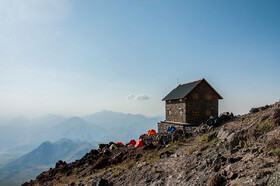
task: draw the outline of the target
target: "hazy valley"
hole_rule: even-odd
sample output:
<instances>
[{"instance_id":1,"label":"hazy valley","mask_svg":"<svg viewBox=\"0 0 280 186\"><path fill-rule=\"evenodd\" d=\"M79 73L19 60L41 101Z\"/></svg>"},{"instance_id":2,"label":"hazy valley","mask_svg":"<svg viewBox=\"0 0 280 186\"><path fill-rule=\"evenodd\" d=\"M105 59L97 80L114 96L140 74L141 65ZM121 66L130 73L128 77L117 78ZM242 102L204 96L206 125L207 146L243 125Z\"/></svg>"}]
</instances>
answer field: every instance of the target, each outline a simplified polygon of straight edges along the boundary
<instances>
[{"instance_id":1,"label":"hazy valley","mask_svg":"<svg viewBox=\"0 0 280 186\"><path fill-rule=\"evenodd\" d=\"M149 128L155 128L158 121L163 119L159 117L149 118L142 115L138 115L126 114L109 111L102 111L94 114L81 117L75 117L67 118L56 115L48 115L39 118L31 119L20 117L13 119L2 119L0 126L0 185L6 185L16 180L25 181L32 178L42 171L54 166L55 162L61 159L65 161L70 162L81 157L91 149L97 147L97 144L102 142L117 141L115 140L126 142L133 138L138 138L139 135L146 132ZM35 161L36 157L38 161ZM31 164L31 159L33 160Z\"/></svg>"}]
</instances>

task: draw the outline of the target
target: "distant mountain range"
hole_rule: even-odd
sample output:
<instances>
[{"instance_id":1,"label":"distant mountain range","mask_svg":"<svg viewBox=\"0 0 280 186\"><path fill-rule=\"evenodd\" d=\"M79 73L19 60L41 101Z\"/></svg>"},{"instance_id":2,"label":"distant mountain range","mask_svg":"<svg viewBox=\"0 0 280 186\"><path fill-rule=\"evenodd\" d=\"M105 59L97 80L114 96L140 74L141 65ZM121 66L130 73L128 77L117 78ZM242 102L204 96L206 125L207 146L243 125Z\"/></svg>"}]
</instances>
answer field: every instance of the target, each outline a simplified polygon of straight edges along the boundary
<instances>
[{"instance_id":1,"label":"distant mountain range","mask_svg":"<svg viewBox=\"0 0 280 186\"><path fill-rule=\"evenodd\" d=\"M98 112L94 114L81 117L85 120L89 122L94 123L99 126L104 128L106 132L101 134L105 134L102 138L107 141L110 140L116 141L117 140L126 142L133 138L137 138L142 134L148 132L146 131L152 128L157 129L157 122L163 119L163 117L152 117L150 118L143 115L137 114L136 115L132 114L127 114L103 110L105 111Z\"/></svg>"},{"instance_id":2,"label":"distant mountain range","mask_svg":"<svg viewBox=\"0 0 280 186\"><path fill-rule=\"evenodd\" d=\"M37 146L44 141L50 140L51 141L56 141L62 138L67 138L77 140L77 139L87 141L106 141L115 140L128 141L132 138L136 138L141 134L145 132L149 129L157 127L157 122L164 118L156 117L150 118L140 115L127 114L109 111L102 111L94 114L82 117L76 117L66 118L56 115L47 115L43 117L33 119L29 119L21 117L9 120L4 120L4 122L0 124L0 160L1 158L1 153L5 153L20 146L31 147L25 149L28 151L32 150L32 147Z\"/></svg>"},{"instance_id":3,"label":"distant mountain range","mask_svg":"<svg viewBox=\"0 0 280 186\"><path fill-rule=\"evenodd\" d=\"M101 136L104 136L107 131L104 128L97 125L89 122L79 117L72 117L60 123L52 128L51 127L50 133L50 137L53 139L58 139L62 137L77 140L94 141L99 140L103 140Z\"/></svg>"},{"instance_id":4,"label":"distant mountain range","mask_svg":"<svg viewBox=\"0 0 280 186\"><path fill-rule=\"evenodd\" d=\"M157 129L157 122L163 119L163 117L148 117L141 115L127 114L103 110L105 111L98 112L94 114L81 117L75 117L67 118L57 115L52 115L50 114L43 117L33 119L29 119L22 117L11 119L0 119L0 168L4 168L6 164L10 162L9 166L16 165L15 161L24 163L27 159L24 155L31 151L39 146L43 141L57 141L63 138L67 138L72 140L85 141L90 143L116 141L114 142L121 141L125 143L133 139L137 139L141 134L145 133L152 128ZM41 171L43 169L38 169L38 166L30 164L30 166L24 173L20 171L19 175L29 175L34 172L35 168ZM49 144L47 143L43 143L40 147ZM27 172L32 168L32 170L30 174ZM22 156L21 160L16 159ZM47 162L47 157L44 158ZM72 156L69 153L68 156Z\"/></svg>"},{"instance_id":5,"label":"distant mountain range","mask_svg":"<svg viewBox=\"0 0 280 186\"><path fill-rule=\"evenodd\" d=\"M0 171L0 186L15 185L19 185L26 181L35 177L39 173L43 171L47 170L51 167L54 167L55 163L59 160L63 160L67 162L71 162L77 159L79 159L92 149L97 147L92 144L85 142L77 141L73 141L69 139L63 139L59 141L52 143L48 141L44 142L38 147L34 150L19 158L5 165Z\"/></svg>"}]
</instances>

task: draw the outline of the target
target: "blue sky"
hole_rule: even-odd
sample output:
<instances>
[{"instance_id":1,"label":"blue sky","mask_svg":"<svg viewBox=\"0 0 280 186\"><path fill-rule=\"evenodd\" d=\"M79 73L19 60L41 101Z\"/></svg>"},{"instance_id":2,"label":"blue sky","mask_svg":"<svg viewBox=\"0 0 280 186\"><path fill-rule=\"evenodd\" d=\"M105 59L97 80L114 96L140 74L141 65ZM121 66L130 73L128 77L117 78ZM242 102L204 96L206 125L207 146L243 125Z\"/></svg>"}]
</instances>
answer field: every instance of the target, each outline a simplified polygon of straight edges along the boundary
<instances>
[{"instance_id":1,"label":"blue sky","mask_svg":"<svg viewBox=\"0 0 280 186\"><path fill-rule=\"evenodd\" d=\"M66 115L81 115L90 114L104 109L128 113L139 113L147 115L158 115L164 113L164 104L161 100L167 93L177 86L177 79L182 83L199 79L204 77L224 98L220 103L220 111L231 111L238 114L247 112L251 107L274 103L280 99L280 89L279 85L280 75L280 20L280 1L240 0L229 1L215 0L211 1L205 0L190 0L117 1L110 0L106 1L29 0L24 1L16 0L0 0L0 116L16 116L20 115L33 117L50 113Z\"/></svg>"}]
</instances>

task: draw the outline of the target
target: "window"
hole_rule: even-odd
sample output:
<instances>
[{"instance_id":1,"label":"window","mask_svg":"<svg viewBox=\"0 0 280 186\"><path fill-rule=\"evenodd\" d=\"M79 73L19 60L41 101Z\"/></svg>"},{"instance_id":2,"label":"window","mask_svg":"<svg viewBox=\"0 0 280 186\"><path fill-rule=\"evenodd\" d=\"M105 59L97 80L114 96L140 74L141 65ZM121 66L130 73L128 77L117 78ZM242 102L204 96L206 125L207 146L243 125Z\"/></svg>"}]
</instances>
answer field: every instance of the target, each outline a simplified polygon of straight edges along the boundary
<instances>
[{"instance_id":1,"label":"window","mask_svg":"<svg viewBox=\"0 0 280 186\"><path fill-rule=\"evenodd\" d=\"M198 100L199 99L199 95L195 93L193 95L193 100Z\"/></svg>"},{"instance_id":2,"label":"window","mask_svg":"<svg viewBox=\"0 0 280 186\"><path fill-rule=\"evenodd\" d=\"M182 102L182 99L178 100L181 102Z\"/></svg>"},{"instance_id":3,"label":"window","mask_svg":"<svg viewBox=\"0 0 280 186\"><path fill-rule=\"evenodd\" d=\"M171 115L172 114L171 110L172 109L168 110L168 114Z\"/></svg>"},{"instance_id":4,"label":"window","mask_svg":"<svg viewBox=\"0 0 280 186\"><path fill-rule=\"evenodd\" d=\"M183 113L183 109L181 108L179 108L179 112L181 116Z\"/></svg>"},{"instance_id":5,"label":"window","mask_svg":"<svg viewBox=\"0 0 280 186\"><path fill-rule=\"evenodd\" d=\"M211 109L206 109L206 116L211 116Z\"/></svg>"},{"instance_id":6,"label":"window","mask_svg":"<svg viewBox=\"0 0 280 186\"><path fill-rule=\"evenodd\" d=\"M199 109L194 109L193 112L193 116L199 116Z\"/></svg>"},{"instance_id":7,"label":"window","mask_svg":"<svg viewBox=\"0 0 280 186\"><path fill-rule=\"evenodd\" d=\"M212 99L212 95L210 94L206 94L205 97L206 100L211 100Z\"/></svg>"}]
</instances>

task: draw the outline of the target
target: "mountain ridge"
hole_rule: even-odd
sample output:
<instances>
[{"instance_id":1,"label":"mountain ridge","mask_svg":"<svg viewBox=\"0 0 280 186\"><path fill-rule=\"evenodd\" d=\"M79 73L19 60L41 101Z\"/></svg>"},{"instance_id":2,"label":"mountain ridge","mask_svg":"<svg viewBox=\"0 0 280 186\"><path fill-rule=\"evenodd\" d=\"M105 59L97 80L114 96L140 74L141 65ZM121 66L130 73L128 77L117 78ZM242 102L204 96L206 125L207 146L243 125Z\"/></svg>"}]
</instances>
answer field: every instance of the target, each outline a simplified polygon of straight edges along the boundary
<instances>
[{"instance_id":1,"label":"mountain ridge","mask_svg":"<svg viewBox=\"0 0 280 186\"><path fill-rule=\"evenodd\" d=\"M3 168L7 164L29 153L39 146L45 141L57 141L63 138L68 138L75 141L83 141L94 142L98 141L101 143L118 140L125 143L131 139L136 137L147 130L156 127L156 123L161 119L157 118L148 118L142 115L127 114L110 111L111 112L102 112L98 117L101 124L97 125L92 121L90 122L81 117L75 117L65 118L64 121L54 124L46 125L44 121L40 119L35 119L38 121L42 121L42 123L38 123L38 125L32 125L28 124L23 126L18 123L10 128L7 126L0 126L0 168ZM46 122L54 119L58 121L62 118L55 115L48 115L40 118L47 118ZM77 156L82 156L89 151L77 152ZM32 175L32 171L29 172L28 175ZM24 180L24 174L21 180ZM114 115L113 119L109 119ZM49 165L43 165L46 166L49 168ZM36 167L30 167L34 169ZM43 169L37 169L38 171Z\"/></svg>"},{"instance_id":2,"label":"mountain ridge","mask_svg":"<svg viewBox=\"0 0 280 186\"><path fill-rule=\"evenodd\" d=\"M280 183L280 102L276 102L275 104L258 108L252 108L248 114L237 116L214 128L203 124L197 128L194 135L186 134L177 130L171 134L141 135L140 138L145 142L143 147L135 148L128 146L121 146L116 149L103 151L103 149L93 150L88 153L81 159L69 164L62 162L57 162L56 167L37 176L35 180L24 183L23 186L49 184L92 185L132 185L206 185L210 186L219 185L276 185Z\"/></svg>"},{"instance_id":3,"label":"mountain ridge","mask_svg":"<svg viewBox=\"0 0 280 186\"><path fill-rule=\"evenodd\" d=\"M35 149L19 158L5 165L0 171L0 185L10 185L19 184L25 180L33 178L37 174L53 166L59 160L63 160L69 162L71 162L82 157L85 153L90 151L93 148L97 147L89 143L78 141L74 141L65 138L55 142L45 141ZM28 174L23 173L27 170Z\"/></svg>"}]
</instances>

